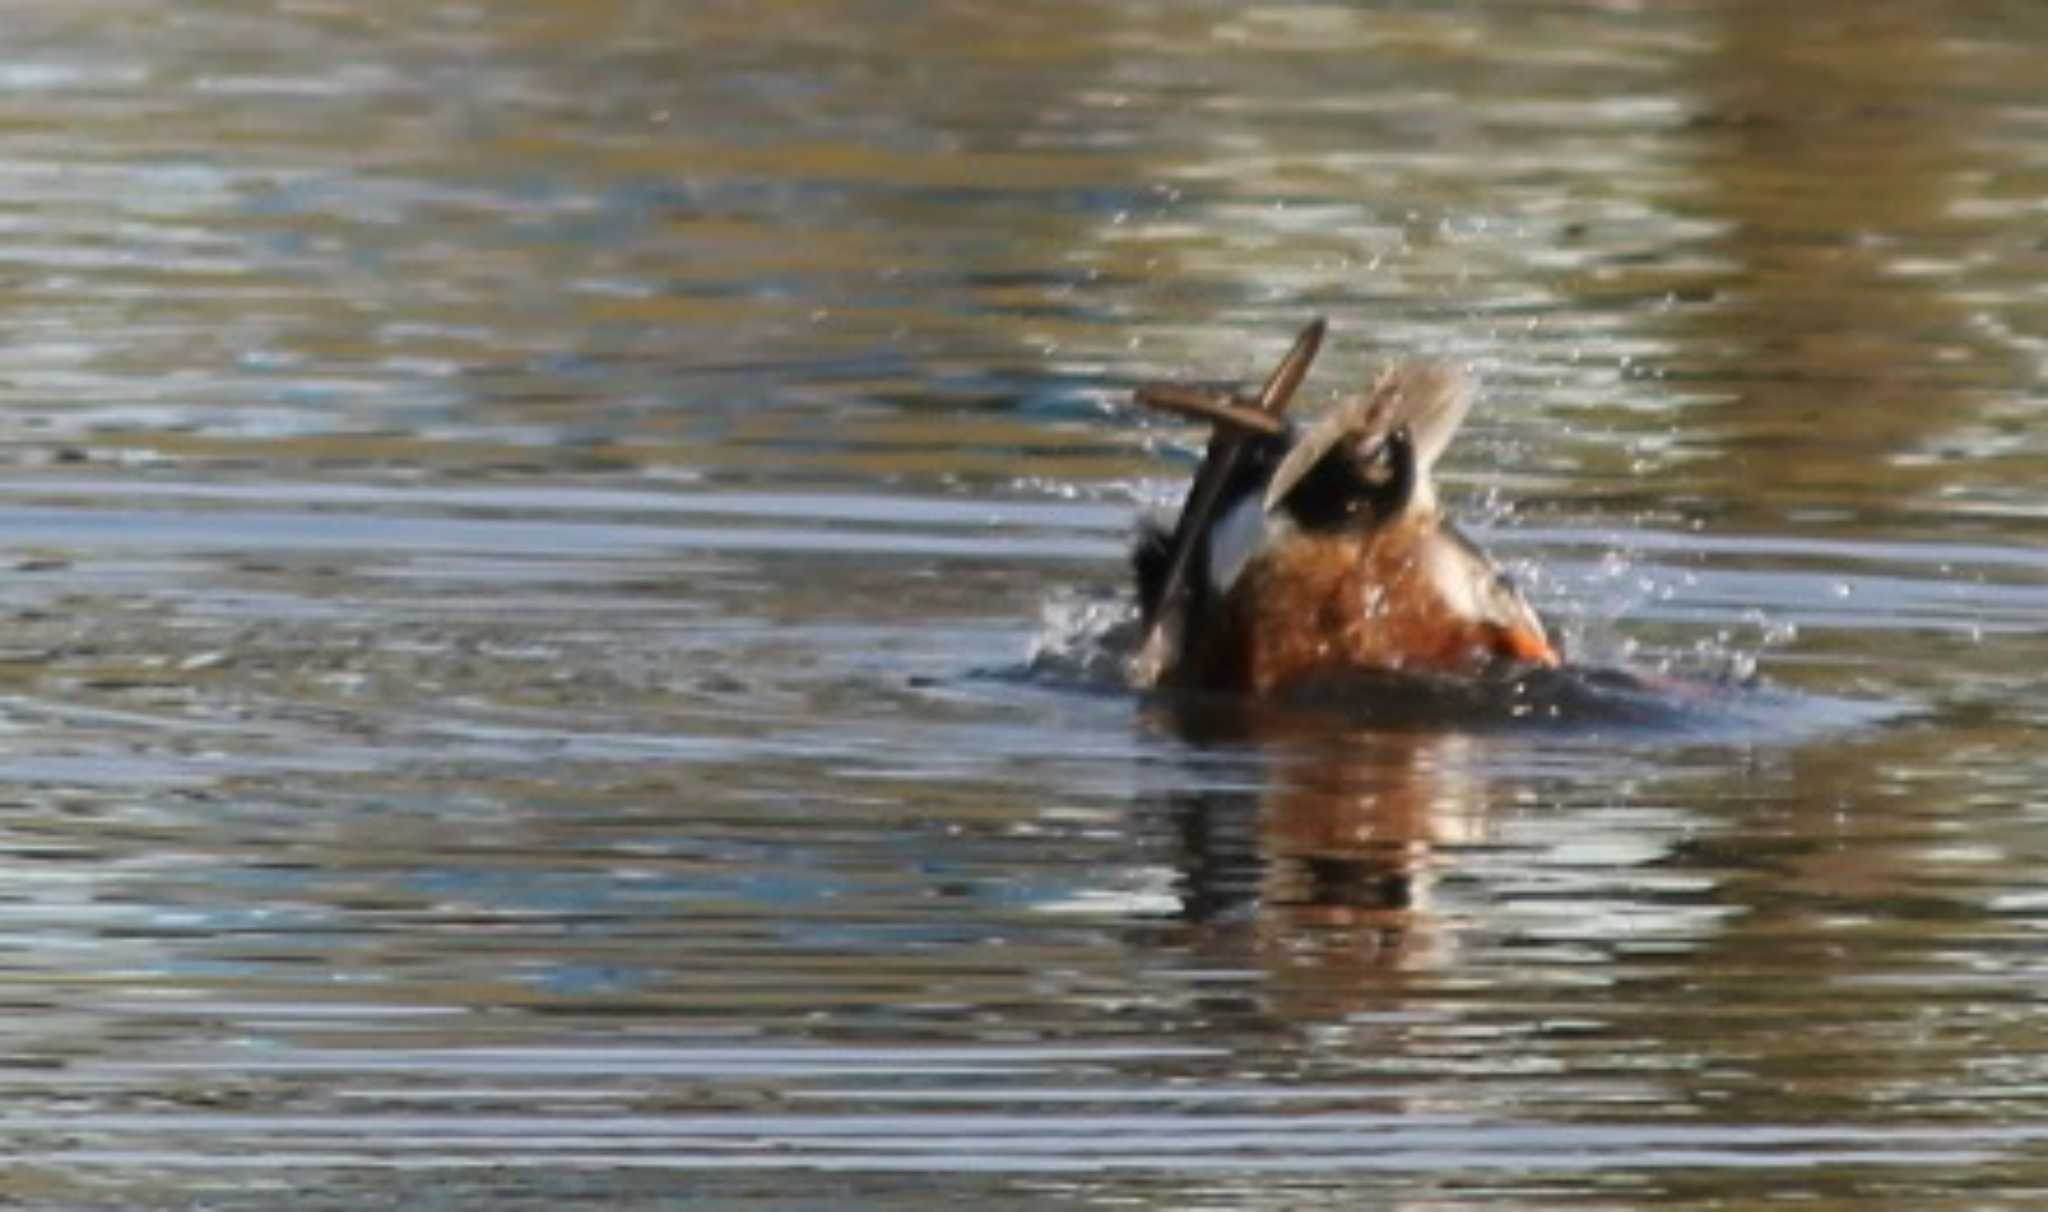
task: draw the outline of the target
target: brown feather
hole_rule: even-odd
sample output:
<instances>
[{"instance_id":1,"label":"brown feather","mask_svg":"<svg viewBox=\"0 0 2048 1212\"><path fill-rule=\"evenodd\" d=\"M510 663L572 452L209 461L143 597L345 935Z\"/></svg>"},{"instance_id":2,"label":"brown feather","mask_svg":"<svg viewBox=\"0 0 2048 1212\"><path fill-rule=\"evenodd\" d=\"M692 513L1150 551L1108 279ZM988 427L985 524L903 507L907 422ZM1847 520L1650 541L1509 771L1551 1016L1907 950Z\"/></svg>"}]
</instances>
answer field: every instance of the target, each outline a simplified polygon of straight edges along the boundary
<instances>
[{"instance_id":1,"label":"brown feather","mask_svg":"<svg viewBox=\"0 0 2048 1212\"><path fill-rule=\"evenodd\" d=\"M1555 656L1534 619L1497 620L1467 616L1451 602L1423 555L1428 545L1445 541L1434 515L1408 516L1369 531L1291 535L1250 565L1203 641L1207 659L1190 669L1210 688L1267 695L1314 677L1360 671L1471 674L1502 658L1555 664ZM1467 566L1470 575L1494 575L1490 565Z\"/></svg>"}]
</instances>

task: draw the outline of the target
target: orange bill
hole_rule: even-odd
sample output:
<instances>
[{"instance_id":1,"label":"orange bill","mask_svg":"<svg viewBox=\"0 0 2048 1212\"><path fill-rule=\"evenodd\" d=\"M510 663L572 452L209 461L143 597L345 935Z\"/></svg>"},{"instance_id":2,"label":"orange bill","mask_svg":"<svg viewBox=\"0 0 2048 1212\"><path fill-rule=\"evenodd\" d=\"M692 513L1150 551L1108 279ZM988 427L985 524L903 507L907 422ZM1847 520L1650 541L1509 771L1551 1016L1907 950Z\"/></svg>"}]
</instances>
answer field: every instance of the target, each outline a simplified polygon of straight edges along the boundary
<instances>
[{"instance_id":1,"label":"orange bill","mask_svg":"<svg viewBox=\"0 0 2048 1212\"><path fill-rule=\"evenodd\" d=\"M1562 665L1562 657L1542 632L1527 627L1511 626L1502 630L1497 642L1498 649L1502 654L1524 663L1554 668Z\"/></svg>"}]
</instances>

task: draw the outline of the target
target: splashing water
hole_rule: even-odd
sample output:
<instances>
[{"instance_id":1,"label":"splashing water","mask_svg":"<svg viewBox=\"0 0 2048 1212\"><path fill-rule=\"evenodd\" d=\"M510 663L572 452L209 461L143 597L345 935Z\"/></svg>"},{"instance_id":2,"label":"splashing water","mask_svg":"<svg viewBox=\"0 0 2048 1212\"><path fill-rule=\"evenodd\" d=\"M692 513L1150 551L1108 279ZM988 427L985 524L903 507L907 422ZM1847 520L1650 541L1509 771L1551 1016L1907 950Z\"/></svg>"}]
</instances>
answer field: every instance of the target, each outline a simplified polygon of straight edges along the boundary
<instances>
[{"instance_id":1,"label":"splashing water","mask_svg":"<svg viewBox=\"0 0 2048 1212\"><path fill-rule=\"evenodd\" d=\"M1128 687L1125 665L1137 646L1140 625L1135 602L1127 595L1106 590L1084 591L1068 589L1057 592L1041 604L1041 625L1030 645L1025 668L1034 677L1079 688L1107 690Z\"/></svg>"},{"instance_id":2,"label":"splashing water","mask_svg":"<svg viewBox=\"0 0 2048 1212\"><path fill-rule=\"evenodd\" d=\"M1741 628L1723 628L1680 647L1654 648L1620 631L1620 611L1593 612L1576 595L1556 603L1560 582L1533 563L1517 562L1516 573L1525 583L1550 590L1552 620L1573 659L1564 669L1523 671L1512 676L1462 677L1373 672L1341 677L1287 695L1279 710L1302 710L1370 727L1495 730L1504 727L1622 728L1662 734L1755 735L1783 730L1794 735L1861 725L1896 714L1899 708L1824 698L1771 686L1759 673L1760 656L1769 648L1790 643L1798 629L1757 609L1743 620L1755 629L1754 644ZM1063 588L1045 599L1023 668L1007 672L1068 690L1123 693L1131 689L1126 666L1140 639L1137 605L1123 590ZM1630 564L1617 552L1600 562L1607 575Z\"/></svg>"}]
</instances>

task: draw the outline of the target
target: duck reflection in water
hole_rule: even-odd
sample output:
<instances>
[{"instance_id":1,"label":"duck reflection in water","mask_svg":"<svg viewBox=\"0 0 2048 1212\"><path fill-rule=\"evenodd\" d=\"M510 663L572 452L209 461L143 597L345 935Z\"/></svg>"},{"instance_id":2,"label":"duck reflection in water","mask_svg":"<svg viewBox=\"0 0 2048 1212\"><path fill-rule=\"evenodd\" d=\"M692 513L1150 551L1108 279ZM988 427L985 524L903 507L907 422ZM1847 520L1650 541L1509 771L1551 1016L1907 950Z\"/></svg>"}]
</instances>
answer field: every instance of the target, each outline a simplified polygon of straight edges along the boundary
<instances>
[{"instance_id":1,"label":"duck reflection in water","mask_svg":"<svg viewBox=\"0 0 2048 1212\"><path fill-rule=\"evenodd\" d=\"M1211 780L1171 793L1160 804L1178 841L1182 920L1215 941L1248 935L1264 967L1299 978L1294 1000L1333 998L1346 1003L1322 1008L1340 1013L1369 988L1342 978L1348 973L1434 970L1451 963L1454 933L1444 926L1435 888L1447 851L1486 843L1493 787L1482 766L1485 736L1415 729L1363 730L1285 712L1252 713L1186 699L1160 705L1167 728L1205 748L1250 744L1260 770L1258 779ZM1319 1017L1314 1007L1295 1005L1306 1017Z\"/></svg>"}]
</instances>

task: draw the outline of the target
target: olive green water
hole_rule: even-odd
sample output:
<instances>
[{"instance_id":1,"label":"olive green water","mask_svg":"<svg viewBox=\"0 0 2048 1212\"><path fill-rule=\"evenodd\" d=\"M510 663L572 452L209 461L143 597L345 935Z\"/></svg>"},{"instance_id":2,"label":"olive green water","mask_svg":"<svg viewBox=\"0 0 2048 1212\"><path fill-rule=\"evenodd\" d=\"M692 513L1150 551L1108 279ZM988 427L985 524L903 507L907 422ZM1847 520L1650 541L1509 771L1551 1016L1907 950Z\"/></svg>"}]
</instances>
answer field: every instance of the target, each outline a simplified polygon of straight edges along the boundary
<instances>
[{"instance_id":1,"label":"olive green water","mask_svg":"<svg viewBox=\"0 0 2048 1212\"><path fill-rule=\"evenodd\" d=\"M0 1197L46 1207L1414 1208L2025 1207L2048 1189L2048 527L2047 9L1984 3L1330 5L806 2L354 4L23 0L0 49L0 1003ZM1448 465L1448 495L1588 657L1705 674L1755 669L1765 688L1661 726L1278 723L1219 739L1136 702L1096 673L1133 510L1172 499L1199 436L1122 406L1146 377L1255 377L1311 313L1334 322L1313 398L1409 351L1468 361L1489 391Z\"/></svg>"}]
</instances>

